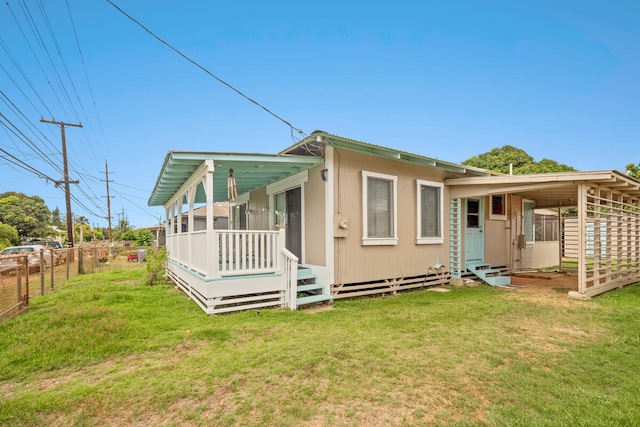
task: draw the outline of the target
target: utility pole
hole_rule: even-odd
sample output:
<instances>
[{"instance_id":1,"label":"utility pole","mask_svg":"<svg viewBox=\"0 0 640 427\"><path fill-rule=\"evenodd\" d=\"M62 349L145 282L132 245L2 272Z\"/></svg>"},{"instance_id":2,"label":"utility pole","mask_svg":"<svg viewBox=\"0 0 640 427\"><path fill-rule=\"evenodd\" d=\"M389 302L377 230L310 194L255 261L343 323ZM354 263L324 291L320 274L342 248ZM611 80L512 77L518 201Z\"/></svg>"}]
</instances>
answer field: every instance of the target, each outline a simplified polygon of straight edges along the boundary
<instances>
[{"instance_id":1,"label":"utility pole","mask_svg":"<svg viewBox=\"0 0 640 427\"><path fill-rule=\"evenodd\" d=\"M70 183L78 184L79 181L69 181L68 166L65 132L65 126L79 127L83 127L82 124L75 124L55 121L54 119L50 121L41 118L40 122L51 124L59 125L61 130L62 152L63 160L64 176L63 181L56 181L56 186L64 182L65 188L66 212L67 229L69 246L74 247L73 224L70 196Z\"/></svg>"},{"instance_id":2,"label":"utility pole","mask_svg":"<svg viewBox=\"0 0 640 427\"><path fill-rule=\"evenodd\" d=\"M107 161L105 159L105 168L106 180L105 178L106 186L106 193L108 213L108 235L110 243L112 240L112 230L110 204L110 198L113 196L110 196L109 189L109 182L113 182L114 181L109 181L109 174Z\"/></svg>"}]
</instances>

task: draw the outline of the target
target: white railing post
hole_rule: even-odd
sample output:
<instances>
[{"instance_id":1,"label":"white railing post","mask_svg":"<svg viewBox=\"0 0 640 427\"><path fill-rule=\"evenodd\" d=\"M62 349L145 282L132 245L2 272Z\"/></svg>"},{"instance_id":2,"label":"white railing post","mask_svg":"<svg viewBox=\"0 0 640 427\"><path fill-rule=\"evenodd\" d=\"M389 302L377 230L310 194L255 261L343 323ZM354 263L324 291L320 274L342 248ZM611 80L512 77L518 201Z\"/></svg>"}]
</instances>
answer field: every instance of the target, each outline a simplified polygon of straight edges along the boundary
<instances>
[{"instance_id":1,"label":"white railing post","mask_svg":"<svg viewBox=\"0 0 640 427\"><path fill-rule=\"evenodd\" d=\"M285 248L286 236L286 232L284 228L281 228L278 233L276 245L276 252L278 256L276 256L274 261L279 262L280 262L280 256L279 256L282 252L282 249ZM278 265L275 266L278 270L282 268L282 266Z\"/></svg>"},{"instance_id":2,"label":"white railing post","mask_svg":"<svg viewBox=\"0 0 640 427\"><path fill-rule=\"evenodd\" d=\"M282 272L285 288L285 305L289 307L292 311L297 309L297 286L298 264L298 259L295 255L285 248L282 248L280 254L282 266Z\"/></svg>"},{"instance_id":3,"label":"white railing post","mask_svg":"<svg viewBox=\"0 0 640 427\"><path fill-rule=\"evenodd\" d=\"M213 253L213 258L211 262L210 261L211 266L207 269L211 276L215 276L219 275L219 264L220 256L219 252L220 248L219 239L220 239L220 235L215 229L207 231L208 237L211 236L211 239L208 238L208 245L212 246L212 251L207 253Z\"/></svg>"}]
</instances>

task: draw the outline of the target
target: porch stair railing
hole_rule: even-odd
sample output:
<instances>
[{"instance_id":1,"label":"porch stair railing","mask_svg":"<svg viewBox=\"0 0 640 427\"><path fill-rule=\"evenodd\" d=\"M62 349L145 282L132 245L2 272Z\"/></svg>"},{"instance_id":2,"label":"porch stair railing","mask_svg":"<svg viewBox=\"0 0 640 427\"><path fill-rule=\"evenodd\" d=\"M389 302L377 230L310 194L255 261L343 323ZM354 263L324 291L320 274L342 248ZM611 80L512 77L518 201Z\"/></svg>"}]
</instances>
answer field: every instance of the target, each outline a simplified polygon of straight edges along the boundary
<instances>
[{"instance_id":1,"label":"porch stair railing","mask_svg":"<svg viewBox=\"0 0 640 427\"><path fill-rule=\"evenodd\" d=\"M491 264L484 263L480 261L470 261L466 263L466 268L482 280L491 286L498 287L508 287L511 283L510 277L501 275L501 270L491 268Z\"/></svg>"},{"instance_id":2,"label":"porch stair railing","mask_svg":"<svg viewBox=\"0 0 640 427\"><path fill-rule=\"evenodd\" d=\"M281 249L283 260L283 274L285 282L285 306L288 306L291 310L295 310L299 307L323 302L329 302L333 300L331 296L324 293L325 285L318 283L318 277L312 273L310 269L299 267L298 262L298 258L286 248Z\"/></svg>"}]
</instances>

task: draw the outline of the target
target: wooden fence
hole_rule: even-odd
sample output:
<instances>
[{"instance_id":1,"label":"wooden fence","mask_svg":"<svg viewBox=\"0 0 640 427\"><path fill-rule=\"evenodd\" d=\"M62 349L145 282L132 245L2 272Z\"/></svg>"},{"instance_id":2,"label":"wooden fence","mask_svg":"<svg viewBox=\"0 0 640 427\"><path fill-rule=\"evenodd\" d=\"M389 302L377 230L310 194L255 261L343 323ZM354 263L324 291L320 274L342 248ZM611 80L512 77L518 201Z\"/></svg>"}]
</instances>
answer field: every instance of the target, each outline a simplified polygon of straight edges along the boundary
<instances>
[{"instance_id":1,"label":"wooden fence","mask_svg":"<svg viewBox=\"0 0 640 427\"><path fill-rule=\"evenodd\" d=\"M28 265L27 255L14 255L1 257L0 264L0 321L8 319L22 312L28 307L30 298L52 291L58 286L74 275L86 273L91 273L98 267L99 263L107 260L109 255L109 247L105 245L93 245L80 247L59 249L41 252L40 265Z\"/></svg>"}]
</instances>

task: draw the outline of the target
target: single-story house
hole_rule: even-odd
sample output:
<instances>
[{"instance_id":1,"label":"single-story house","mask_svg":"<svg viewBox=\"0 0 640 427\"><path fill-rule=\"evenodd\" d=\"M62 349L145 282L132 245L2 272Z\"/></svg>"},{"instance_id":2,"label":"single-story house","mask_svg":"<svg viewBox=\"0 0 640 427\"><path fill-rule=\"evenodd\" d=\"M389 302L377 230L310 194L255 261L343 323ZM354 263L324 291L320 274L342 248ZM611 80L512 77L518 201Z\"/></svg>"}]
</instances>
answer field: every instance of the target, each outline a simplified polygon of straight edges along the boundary
<instances>
[{"instance_id":1,"label":"single-story house","mask_svg":"<svg viewBox=\"0 0 640 427\"><path fill-rule=\"evenodd\" d=\"M149 200L150 206L165 206L169 277L209 314L268 306L283 306L295 309L302 305L346 297L395 292L406 289L448 283L461 283L464 275L472 274L494 286L509 286L510 278L502 273L562 264L561 208L577 207L577 240L578 290L570 293L573 297L589 297L613 288L640 281L640 181L612 170L509 176L317 131L277 154L263 154L172 151L167 154ZM222 201L229 201L230 230L214 229L214 203ZM195 227L195 210L202 209L206 212L206 227ZM609 233L593 233L593 227L609 229Z\"/></svg>"}]
</instances>

